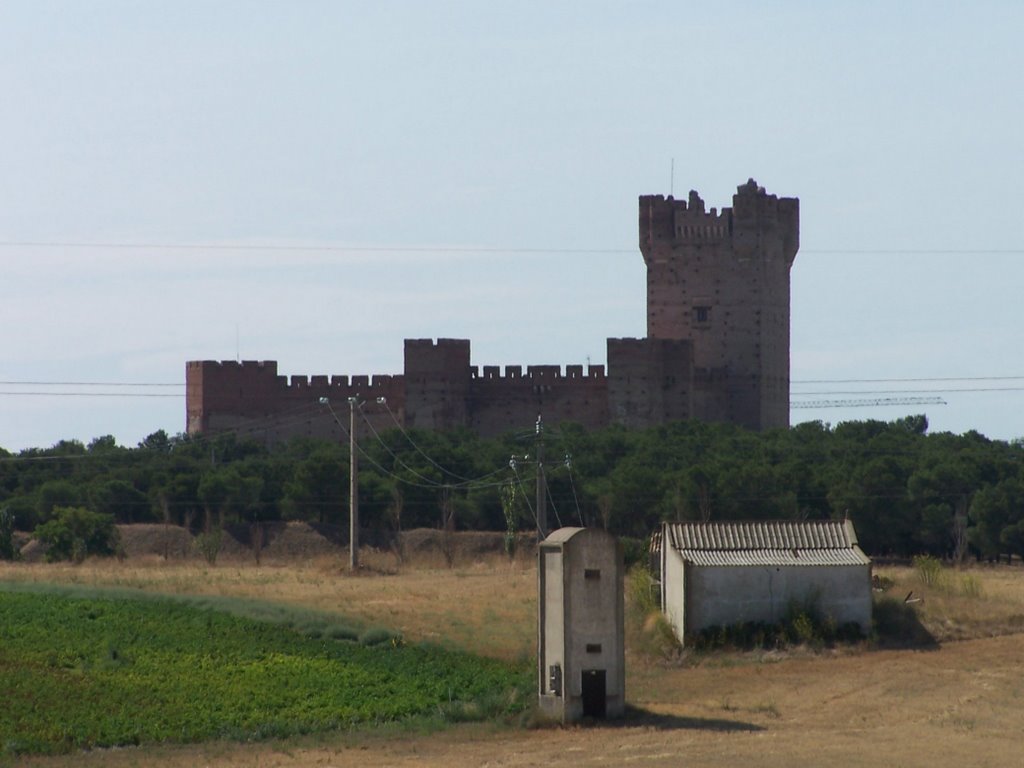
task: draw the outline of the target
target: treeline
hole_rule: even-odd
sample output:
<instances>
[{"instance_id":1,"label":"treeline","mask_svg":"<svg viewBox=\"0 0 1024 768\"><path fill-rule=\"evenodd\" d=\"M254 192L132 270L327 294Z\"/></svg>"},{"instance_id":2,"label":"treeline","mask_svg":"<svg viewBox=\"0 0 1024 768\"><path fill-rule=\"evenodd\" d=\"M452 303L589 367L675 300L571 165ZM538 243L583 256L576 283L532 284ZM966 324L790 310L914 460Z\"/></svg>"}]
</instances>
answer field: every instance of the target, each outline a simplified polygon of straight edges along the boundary
<instances>
[{"instance_id":1,"label":"treeline","mask_svg":"<svg viewBox=\"0 0 1024 768\"><path fill-rule=\"evenodd\" d=\"M850 517L855 523L863 548L870 554L904 556L925 553L946 558L1024 555L1024 443L990 440L975 432L928 434L926 418L917 416L890 422L845 422L833 427L814 422L758 434L727 425L682 422L642 431L611 428L591 433L569 423L543 434L544 475L548 486L548 516L551 529L563 525L597 525L624 536L645 537L663 520L821 519ZM269 448L228 434L213 438L170 437L160 430L134 448L118 446L112 437L100 437L85 445L74 440L15 454L0 451L0 511L19 530L32 531L64 509L79 508L111 516L118 523L171 523L202 532L230 522L254 524L274 520L304 520L347 525L349 455L346 443L300 439ZM498 530L535 529L537 435L532 433L485 441L467 432L444 433L395 431L363 438L360 448L359 497L362 527L386 534L416 527Z\"/></svg>"}]
</instances>

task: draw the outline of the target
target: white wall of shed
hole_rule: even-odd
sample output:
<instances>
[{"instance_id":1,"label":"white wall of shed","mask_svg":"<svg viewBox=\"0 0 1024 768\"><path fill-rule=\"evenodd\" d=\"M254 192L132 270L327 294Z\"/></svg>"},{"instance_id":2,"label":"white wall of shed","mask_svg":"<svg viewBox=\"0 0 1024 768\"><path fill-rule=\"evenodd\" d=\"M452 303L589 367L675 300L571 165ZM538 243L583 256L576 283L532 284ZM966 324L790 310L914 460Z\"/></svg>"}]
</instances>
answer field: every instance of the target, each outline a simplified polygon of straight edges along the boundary
<instances>
[{"instance_id":1,"label":"white wall of shed","mask_svg":"<svg viewBox=\"0 0 1024 768\"><path fill-rule=\"evenodd\" d=\"M677 637L682 640L686 630L685 623L685 585L684 576L685 570L683 561L678 551L673 548L662 546L662 582L663 604L662 609L667 619L674 630Z\"/></svg>"},{"instance_id":2,"label":"white wall of shed","mask_svg":"<svg viewBox=\"0 0 1024 768\"><path fill-rule=\"evenodd\" d=\"M871 628L871 598L870 565L805 567L773 566L687 567L685 618L683 624L687 633L713 626L726 626L749 621L777 623L785 618L791 604L812 604L822 617L829 617L839 624L855 621L866 634ZM671 578L683 586L683 577L671 574Z\"/></svg>"}]
</instances>

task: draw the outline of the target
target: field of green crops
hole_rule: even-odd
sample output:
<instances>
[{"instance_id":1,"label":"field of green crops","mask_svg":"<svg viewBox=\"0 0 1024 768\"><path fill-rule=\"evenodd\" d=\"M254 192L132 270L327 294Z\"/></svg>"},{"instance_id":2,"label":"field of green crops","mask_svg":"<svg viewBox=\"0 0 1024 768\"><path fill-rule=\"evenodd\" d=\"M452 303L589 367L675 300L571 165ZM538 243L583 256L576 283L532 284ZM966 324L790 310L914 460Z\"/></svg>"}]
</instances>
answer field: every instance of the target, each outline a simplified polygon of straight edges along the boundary
<instances>
[{"instance_id":1,"label":"field of green crops","mask_svg":"<svg viewBox=\"0 0 1024 768\"><path fill-rule=\"evenodd\" d=\"M512 712L523 707L530 677L524 668L432 647L404 645L396 636L378 629L358 633L344 625L263 621L181 601L70 594L51 591L8 591L0 584L0 755L64 752L82 748L160 742L190 742L211 738L256 739L413 718L468 719Z\"/></svg>"}]
</instances>

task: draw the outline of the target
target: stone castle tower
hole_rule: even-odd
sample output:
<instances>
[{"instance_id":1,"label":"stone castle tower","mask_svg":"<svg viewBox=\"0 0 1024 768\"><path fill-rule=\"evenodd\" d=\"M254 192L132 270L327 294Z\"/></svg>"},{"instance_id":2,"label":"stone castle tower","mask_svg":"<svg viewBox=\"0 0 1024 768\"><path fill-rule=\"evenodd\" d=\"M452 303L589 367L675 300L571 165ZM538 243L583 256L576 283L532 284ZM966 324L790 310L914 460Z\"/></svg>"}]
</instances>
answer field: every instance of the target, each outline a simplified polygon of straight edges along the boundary
<instances>
[{"instance_id":1,"label":"stone castle tower","mask_svg":"<svg viewBox=\"0 0 1024 768\"><path fill-rule=\"evenodd\" d=\"M685 201L657 195L639 197L639 242L647 270L647 338L607 338L607 367L582 365L484 366L482 370L470 363L470 341L463 339L405 339L404 373L395 375L317 376L278 376L276 361L189 361L186 366L186 414L188 433L230 430L271 442L294 436L332 436L337 432L334 416L316 404L322 398L341 403L353 396L367 403L363 414L376 430L391 428L396 420L404 426L431 429L466 427L487 437L533 425L539 413L548 424L571 420L593 430L615 422L636 429L688 418L733 423L757 430L788 426L789 390L790 269L799 246L799 200L769 195L752 180L738 188L731 208L707 211L696 191ZM380 398L388 404L383 410L373 404Z\"/></svg>"},{"instance_id":2,"label":"stone castle tower","mask_svg":"<svg viewBox=\"0 0 1024 768\"><path fill-rule=\"evenodd\" d=\"M639 243L647 268L647 339L689 340L692 353L692 417L702 420L731 422L756 429L789 426L790 313L790 270L799 247L799 200L769 195L751 179L737 189L731 208L705 210L704 201L692 190L686 202L660 196L642 196L639 207Z\"/></svg>"}]
</instances>

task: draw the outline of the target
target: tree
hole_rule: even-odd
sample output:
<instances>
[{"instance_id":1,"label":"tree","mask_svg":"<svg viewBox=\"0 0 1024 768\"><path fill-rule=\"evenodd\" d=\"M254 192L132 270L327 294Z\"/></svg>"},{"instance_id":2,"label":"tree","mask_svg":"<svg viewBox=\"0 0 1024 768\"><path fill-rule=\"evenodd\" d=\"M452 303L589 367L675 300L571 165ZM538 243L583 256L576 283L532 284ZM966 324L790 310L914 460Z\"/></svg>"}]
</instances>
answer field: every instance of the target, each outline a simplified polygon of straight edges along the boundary
<instances>
[{"instance_id":1,"label":"tree","mask_svg":"<svg viewBox=\"0 0 1024 768\"><path fill-rule=\"evenodd\" d=\"M57 479L46 481L39 489L37 495L37 519L44 522L53 517L57 508L62 507L75 507L85 500L83 490L79 485L68 480Z\"/></svg>"},{"instance_id":2,"label":"tree","mask_svg":"<svg viewBox=\"0 0 1024 768\"><path fill-rule=\"evenodd\" d=\"M158 519L147 496L125 480L115 479L107 479L96 482L89 488L88 495L90 508L96 511L111 514L118 523L151 522Z\"/></svg>"},{"instance_id":3,"label":"tree","mask_svg":"<svg viewBox=\"0 0 1024 768\"><path fill-rule=\"evenodd\" d=\"M7 507L0 507L0 560L12 560L16 559L17 552L15 548L13 538L15 516Z\"/></svg>"},{"instance_id":4,"label":"tree","mask_svg":"<svg viewBox=\"0 0 1024 768\"><path fill-rule=\"evenodd\" d=\"M36 528L32 536L47 546L46 557L47 561L72 560L79 563L89 555L108 556L114 554L118 543L117 532L112 515L93 512L81 507L59 507L54 509L54 518Z\"/></svg>"},{"instance_id":5,"label":"tree","mask_svg":"<svg viewBox=\"0 0 1024 768\"><path fill-rule=\"evenodd\" d=\"M1012 477L995 484L984 487L974 495L970 505L969 515L974 524L969 533L969 540L983 558L996 559L1003 553L1014 551L1008 547L1016 543L1017 533L1014 529L1024 518L1024 483L1020 478Z\"/></svg>"},{"instance_id":6,"label":"tree","mask_svg":"<svg viewBox=\"0 0 1024 768\"><path fill-rule=\"evenodd\" d=\"M971 492L977 482L969 476L969 468L961 461L952 461L943 459L938 463L918 469L908 479L908 498L921 507L915 540L923 551L952 556L954 560L960 561L966 553L966 536L967 514Z\"/></svg>"},{"instance_id":7,"label":"tree","mask_svg":"<svg viewBox=\"0 0 1024 768\"><path fill-rule=\"evenodd\" d=\"M165 430L161 429L147 436L143 441L138 444L138 448L147 451L163 455L170 454L172 447L172 442Z\"/></svg>"},{"instance_id":8,"label":"tree","mask_svg":"<svg viewBox=\"0 0 1024 768\"><path fill-rule=\"evenodd\" d=\"M206 513L205 529L207 533L213 529L215 515L217 529L223 527L226 515L233 515L240 521L247 520L251 522L253 514L258 507L262 481L259 477L242 475L236 467L229 466L209 471L203 475L198 487L198 495Z\"/></svg>"},{"instance_id":9,"label":"tree","mask_svg":"<svg viewBox=\"0 0 1024 768\"><path fill-rule=\"evenodd\" d=\"M88 453L100 453L116 451L118 448L115 438L111 435L107 435L95 438L88 444L87 449Z\"/></svg>"},{"instance_id":10,"label":"tree","mask_svg":"<svg viewBox=\"0 0 1024 768\"><path fill-rule=\"evenodd\" d=\"M285 483L283 505L285 516L291 519L324 522L337 519L348 503L348 454L335 443L322 443L296 464L292 478Z\"/></svg>"}]
</instances>

